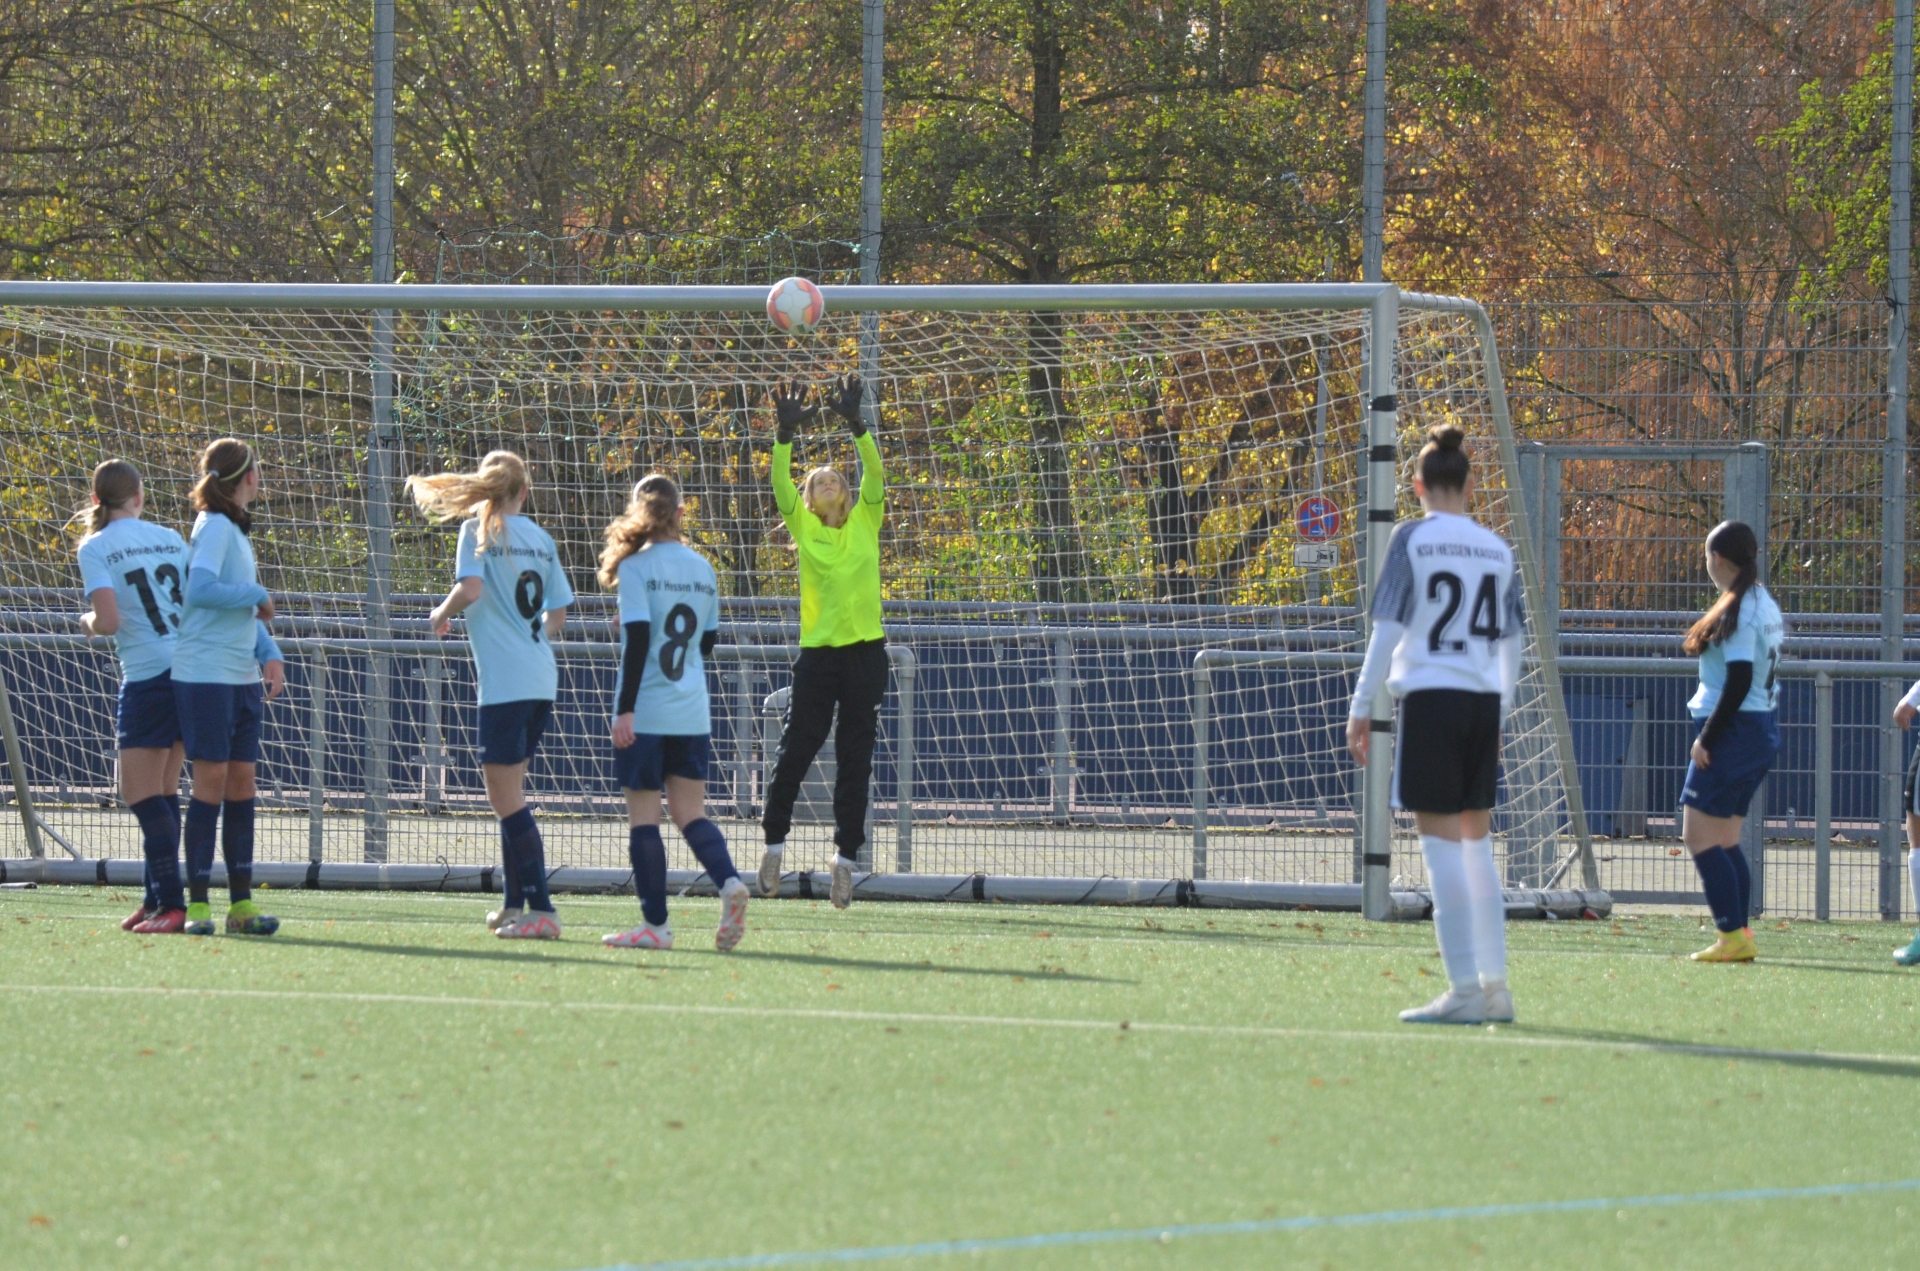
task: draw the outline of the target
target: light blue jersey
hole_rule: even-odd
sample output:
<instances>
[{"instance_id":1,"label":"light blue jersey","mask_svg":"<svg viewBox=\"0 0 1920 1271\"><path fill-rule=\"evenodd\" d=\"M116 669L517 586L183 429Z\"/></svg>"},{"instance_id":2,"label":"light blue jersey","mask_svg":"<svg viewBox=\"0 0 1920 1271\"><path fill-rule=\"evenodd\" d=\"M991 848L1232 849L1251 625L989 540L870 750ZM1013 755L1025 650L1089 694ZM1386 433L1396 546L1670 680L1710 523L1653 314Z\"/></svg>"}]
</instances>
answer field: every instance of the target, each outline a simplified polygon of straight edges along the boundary
<instances>
[{"instance_id":1,"label":"light blue jersey","mask_svg":"<svg viewBox=\"0 0 1920 1271\"><path fill-rule=\"evenodd\" d=\"M108 588L114 592L121 618L118 631L112 638L126 683L147 680L171 670L184 604L187 546L177 531L133 517L122 517L83 539L77 552L86 594Z\"/></svg>"},{"instance_id":2,"label":"light blue jersey","mask_svg":"<svg viewBox=\"0 0 1920 1271\"><path fill-rule=\"evenodd\" d=\"M1726 670L1728 662L1751 661L1754 665L1752 686L1739 710L1755 712L1773 711L1777 708L1776 673L1786 632L1783 614L1766 589L1757 584L1749 590L1739 606L1736 630L1723 642L1709 646L1698 658L1699 687L1688 704L1691 716L1703 719L1713 712L1726 681Z\"/></svg>"},{"instance_id":3,"label":"light blue jersey","mask_svg":"<svg viewBox=\"0 0 1920 1271\"><path fill-rule=\"evenodd\" d=\"M256 608L268 599L267 590L258 583L254 553L249 538L223 513L202 511L195 520L188 549L187 600L173 659L173 679L178 683L255 684L260 679L256 656ZM208 603L196 602L197 587L208 584L219 595Z\"/></svg>"},{"instance_id":4,"label":"light blue jersey","mask_svg":"<svg viewBox=\"0 0 1920 1271\"><path fill-rule=\"evenodd\" d=\"M465 520L459 534L455 578L479 577L483 584L480 600L465 611L468 637L476 665L479 705L524 701L553 701L558 683L556 659L543 631L543 613L568 607L575 600L551 537L530 519L518 515L505 518L506 535L493 540L483 554L477 550L479 520Z\"/></svg>"},{"instance_id":5,"label":"light blue jersey","mask_svg":"<svg viewBox=\"0 0 1920 1271\"><path fill-rule=\"evenodd\" d=\"M625 683L626 624L640 621L650 623L650 642L633 709L633 729L639 733L666 736L704 736L712 730L701 638L718 628L717 584L712 566L700 553L681 543L656 542L627 557L617 569L622 649L622 674L616 686L615 715L629 687Z\"/></svg>"}]
</instances>

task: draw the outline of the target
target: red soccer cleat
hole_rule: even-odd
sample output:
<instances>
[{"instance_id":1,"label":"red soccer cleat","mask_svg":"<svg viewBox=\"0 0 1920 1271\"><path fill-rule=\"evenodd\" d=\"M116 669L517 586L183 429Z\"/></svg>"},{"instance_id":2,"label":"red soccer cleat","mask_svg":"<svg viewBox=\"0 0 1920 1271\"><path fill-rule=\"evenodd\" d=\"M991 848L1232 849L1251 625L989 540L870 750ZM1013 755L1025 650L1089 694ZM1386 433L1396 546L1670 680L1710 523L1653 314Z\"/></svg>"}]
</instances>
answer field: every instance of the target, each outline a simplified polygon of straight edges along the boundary
<instances>
[{"instance_id":1,"label":"red soccer cleat","mask_svg":"<svg viewBox=\"0 0 1920 1271\"><path fill-rule=\"evenodd\" d=\"M158 910L151 910L143 907L122 920L120 925L122 930L130 932L135 931L139 926L155 916Z\"/></svg>"},{"instance_id":2,"label":"red soccer cleat","mask_svg":"<svg viewBox=\"0 0 1920 1271\"><path fill-rule=\"evenodd\" d=\"M186 925L186 912L182 909L164 909L156 912L145 921L132 928L136 934L180 934Z\"/></svg>"}]
</instances>

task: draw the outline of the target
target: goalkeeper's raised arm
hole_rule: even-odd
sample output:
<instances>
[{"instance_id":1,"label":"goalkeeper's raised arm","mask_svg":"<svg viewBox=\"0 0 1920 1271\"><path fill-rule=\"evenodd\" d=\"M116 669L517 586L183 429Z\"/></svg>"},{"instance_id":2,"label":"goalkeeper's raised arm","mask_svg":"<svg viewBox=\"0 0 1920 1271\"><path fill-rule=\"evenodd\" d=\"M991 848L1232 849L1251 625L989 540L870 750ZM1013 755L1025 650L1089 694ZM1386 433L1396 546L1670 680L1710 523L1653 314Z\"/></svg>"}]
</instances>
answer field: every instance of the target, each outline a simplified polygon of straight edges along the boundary
<instances>
[{"instance_id":1,"label":"goalkeeper's raised arm","mask_svg":"<svg viewBox=\"0 0 1920 1271\"><path fill-rule=\"evenodd\" d=\"M764 894L772 894L780 884L781 860L799 787L830 730L835 729L837 771L834 799L837 855L832 866L831 903L843 909L851 900L853 866L863 842L878 713L889 679L880 604L879 533L884 515L884 480L879 452L863 413L864 384L849 375L827 394L826 405L850 427L863 468L858 495L840 471L826 466L811 469L796 488L791 473L793 439L820 414L809 388L797 383L772 391L777 427L771 474L776 502L794 541L799 570L801 653L794 667L789 709L763 816L766 849L757 878Z\"/></svg>"}]
</instances>

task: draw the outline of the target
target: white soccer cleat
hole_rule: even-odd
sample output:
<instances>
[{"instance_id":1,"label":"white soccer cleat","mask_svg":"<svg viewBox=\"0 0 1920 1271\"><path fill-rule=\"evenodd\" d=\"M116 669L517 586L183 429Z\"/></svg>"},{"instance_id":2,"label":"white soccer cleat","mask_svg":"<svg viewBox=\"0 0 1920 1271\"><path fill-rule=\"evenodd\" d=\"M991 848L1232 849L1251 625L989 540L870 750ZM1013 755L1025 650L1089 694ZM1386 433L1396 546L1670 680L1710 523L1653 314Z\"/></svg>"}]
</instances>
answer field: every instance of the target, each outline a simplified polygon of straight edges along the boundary
<instances>
[{"instance_id":1,"label":"white soccer cleat","mask_svg":"<svg viewBox=\"0 0 1920 1271\"><path fill-rule=\"evenodd\" d=\"M1516 1019L1512 996L1508 986L1503 982L1483 986L1485 1006L1484 1023L1512 1023Z\"/></svg>"},{"instance_id":2,"label":"white soccer cleat","mask_svg":"<svg viewBox=\"0 0 1920 1271\"><path fill-rule=\"evenodd\" d=\"M534 939L557 940L561 935L561 926L556 912L531 910L494 930L496 937L504 939Z\"/></svg>"},{"instance_id":3,"label":"white soccer cleat","mask_svg":"<svg viewBox=\"0 0 1920 1271\"><path fill-rule=\"evenodd\" d=\"M1476 1025L1484 1023L1488 1019L1486 994L1478 985L1464 988L1451 988L1424 1006L1400 1012L1399 1018L1402 1022L1416 1024L1437 1024Z\"/></svg>"},{"instance_id":4,"label":"white soccer cleat","mask_svg":"<svg viewBox=\"0 0 1920 1271\"><path fill-rule=\"evenodd\" d=\"M847 909L850 905L853 892L853 861L836 852L831 868L830 902L835 909Z\"/></svg>"},{"instance_id":5,"label":"white soccer cleat","mask_svg":"<svg viewBox=\"0 0 1920 1271\"><path fill-rule=\"evenodd\" d=\"M777 895L781 882L782 872L781 868L782 852L766 851L763 855L758 868L756 881L761 894L768 897Z\"/></svg>"},{"instance_id":6,"label":"white soccer cleat","mask_svg":"<svg viewBox=\"0 0 1920 1271\"><path fill-rule=\"evenodd\" d=\"M673 937L669 924L656 927L644 924L629 931L609 934L602 937L602 943L608 947L666 951L672 949Z\"/></svg>"},{"instance_id":7,"label":"white soccer cleat","mask_svg":"<svg viewBox=\"0 0 1920 1271\"><path fill-rule=\"evenodd\" d=\"M715 934L715 948L722 952L729 952L737 947L744 935L746 914L750 892L743 880L735 877L728 880L719 893L722 909L720 922Z\"/></svg>"},{"instance_id":8,"label":"white soccer cleat","mask_svg":"<svg viewBox=\"0 0 1920 1271\"><path fill-rule=\"evenodd\" d=\"M522 908L503 908L491 911L486 916L486 925L489 930L498 931L501 927L517 921L522 917L523 912Z\"/></svg>"}]
</instances>

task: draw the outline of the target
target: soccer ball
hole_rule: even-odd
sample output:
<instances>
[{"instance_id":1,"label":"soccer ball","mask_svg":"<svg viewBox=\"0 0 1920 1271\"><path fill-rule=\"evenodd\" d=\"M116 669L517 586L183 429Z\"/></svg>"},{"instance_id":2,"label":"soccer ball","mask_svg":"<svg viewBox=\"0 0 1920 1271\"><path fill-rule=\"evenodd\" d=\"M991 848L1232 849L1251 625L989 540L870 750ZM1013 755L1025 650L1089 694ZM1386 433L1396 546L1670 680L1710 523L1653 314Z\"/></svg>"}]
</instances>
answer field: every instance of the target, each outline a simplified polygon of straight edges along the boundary
<instances>
[{"instance_id":1,"label":"soccer ball","mask_svg":"<svg viewBox=\"0 0 1920 1271\"><path fill-rule=\"evenodd\" d=\"M766 310L770 321L781 331L795 334L809 331L821 321L825 311L825 298L816 285L802 277L788 277L774 284L767 295Z\"/></svg>"}]
</instances>

